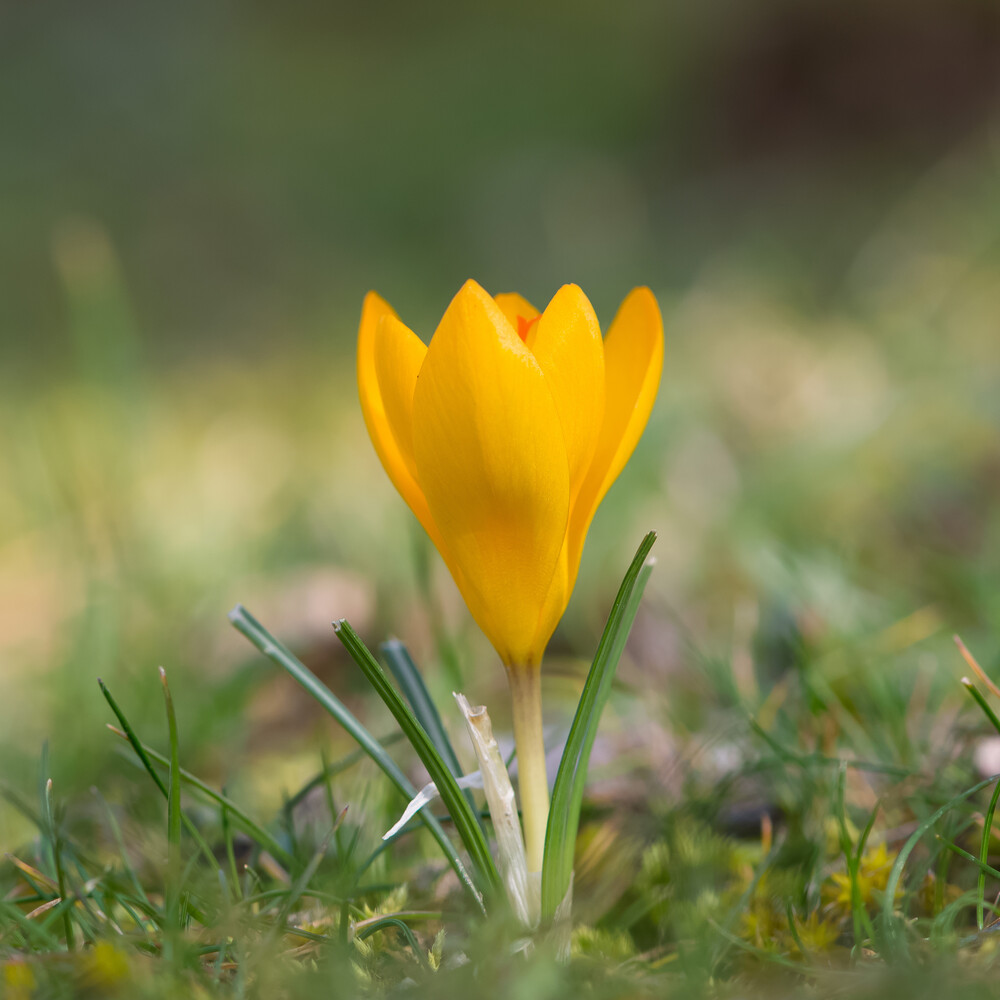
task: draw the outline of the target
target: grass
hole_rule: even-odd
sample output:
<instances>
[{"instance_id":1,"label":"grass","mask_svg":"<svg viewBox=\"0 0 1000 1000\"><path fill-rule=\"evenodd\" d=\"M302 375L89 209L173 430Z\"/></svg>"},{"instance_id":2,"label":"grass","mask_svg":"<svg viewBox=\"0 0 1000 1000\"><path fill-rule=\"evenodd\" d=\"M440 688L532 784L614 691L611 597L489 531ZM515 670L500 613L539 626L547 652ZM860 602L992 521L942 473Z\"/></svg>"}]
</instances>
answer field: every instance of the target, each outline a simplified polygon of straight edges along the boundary
<instances>
[{"instance_id":1,"label":"grass","mask_svg":"<svg viewBox=\"0 0 1000 1000\"><path fill-rule=\"evenodd\" d=\"M861 758L881 742L868 733L858 746L826 720L873 697L887 713L894 701L863 671L784 691L776 708L774 691L725 736L740 760L710 782L711 766L691 767L674 801L590 803L584 814L576 855L576 896L582 901L568 965L542 939L532 956L512 958L521 932L494 896L484 913L467 897L443 856L419 844L421 822L412 822L386 851L370 835L388 826L398 806L388 802L353 827L332 783L362 764L359 753L327 764L287 798L299 806L313 800L312 816L291 807L260 823L235 801L183 767L172 698L160 671L166 702L166 755L149 748L103 683L102 689L123 736L163 803L159 820L140 818L139 799L71 822L41 759L37 810L9 788L5 799L36 828L24 851L7 856L3 907L4 982L9 996L100 994L306 997L349 979L353 995L381 995L405 980L412 996L459 993L488 976L490 996L553 996L581 987L594 996L745 995L747 990L861 996L937 990L946 977L971 995L987 990L995 971L993 905L983 886L1000 875L988 862L998 778L971 781L960 756L916 735L922 767L906 766L901 753ZM234 621L280 662L291 654L238 608ZM642 698L625 682L612 699L620 705ZM368 756L386 755L383 743L369 736ZM719 678L720 689L733 696L738 680Z\"/></svg>"},{"instance_id":2,"label":"grass","mask_svg":"<svg viewBox=\"0 0 1000 1000\"><path fill-rule=\"evenodd\" d=\"M475 879L491 882L481 801L449 789L451 812L439 802L387 844L381 840L438 755L452 775L472 762L449 692L457 687L489 706L501 741L509 731L503 675L372 458L355 408L346 366L309 350L95 382L83 372L35 391L5 383L0 409L0 693L2 697L0 842L0 980L5 996L263 997L476 995L494 998L993 996L998 965L997 714L1000 524L997 497L999 260L956 223L939 247L940 210L924 188L867 247L895 247L890 268L854 276L822 312L799 311L752 283L712 274L665 303L669 360L658 409L638 452L596 519L575 598L547 656L544 696L552 746L569 734L628 553L642 529L657 529L657 560L617 673L600 692L600 727L573 737L570 761L591 762L552 799L581 812L564 830L559 879L571 859L575 924L567 963L544 938L529 956L516 949L524 936L501 904L480 906ZM388 671L350 658L329 622L349 617L354 654L384 642ZM242 619L257 650L229 628L224 611L242 600L281 642ZM958 631L981 666L977 674L952 644Z\"/></svg>"}]
</instances>

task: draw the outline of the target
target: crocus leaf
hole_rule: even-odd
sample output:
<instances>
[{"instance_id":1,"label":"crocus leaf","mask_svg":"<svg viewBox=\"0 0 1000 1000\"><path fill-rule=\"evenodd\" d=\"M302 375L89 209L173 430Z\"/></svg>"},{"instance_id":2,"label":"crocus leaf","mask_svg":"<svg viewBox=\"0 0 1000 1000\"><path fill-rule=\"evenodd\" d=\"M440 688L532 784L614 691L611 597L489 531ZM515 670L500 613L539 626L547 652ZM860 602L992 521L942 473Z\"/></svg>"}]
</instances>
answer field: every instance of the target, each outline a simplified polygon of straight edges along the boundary
<instances>
[{"instance_id":1,"label":"crocus leaf","mask_svg":"<svg viewBox=\"0 0 1000 1000\"><path fill-rule=\"evenodd\" d=\"M440 716L418 669L404 644L399 639L390 639L380 645L379 650L415 715L435 747L454 775L462 775L462 769L442 722Z\"/></svg>"},{"instance_id":2,"label":"crocus leaf","mask_svg":"<svg viewBox=\"0 0 1000 1000\"><path fill-rule=\"evenodd\" d=\"M642 541L619 589L582 692L553 788L546 834L542 886L542 919L552 919L571 884L576 838L589 758L601 714L609 696L614 675L653 564L646 559L655 540L655 532L649 532Z\"/></svg>"},{"instance_id":3,"label":"crocus leaf","mask_svg":"<svg viewBox=\"0 0 1000 1000\"><path fill-rule=\"evenodd\" d=\"M418 721L423 727L435 748L456 777L462 775L462 769L436 707L417 667L404 644L399 639L390 639L380 645L379 650ZM464 795L481 827L482 821L475 807L475 802L470 792L466 790Z\"/></svg>"},{"instance_id":4,"label":"crocus leaf","mask_svg":"<svg viewBox=\"0 0 1000 1000\"><path fill-rule=\"evenodd\" d=\"M346 620L340 619L334 626L337 636L396 720L426 768L437 788L461 839L472 860L481 889L488 895L501 889L501 880L482 830L454 775L410 709L388 679L381 666L355 631Z\"/></svg>"}]
</instances>

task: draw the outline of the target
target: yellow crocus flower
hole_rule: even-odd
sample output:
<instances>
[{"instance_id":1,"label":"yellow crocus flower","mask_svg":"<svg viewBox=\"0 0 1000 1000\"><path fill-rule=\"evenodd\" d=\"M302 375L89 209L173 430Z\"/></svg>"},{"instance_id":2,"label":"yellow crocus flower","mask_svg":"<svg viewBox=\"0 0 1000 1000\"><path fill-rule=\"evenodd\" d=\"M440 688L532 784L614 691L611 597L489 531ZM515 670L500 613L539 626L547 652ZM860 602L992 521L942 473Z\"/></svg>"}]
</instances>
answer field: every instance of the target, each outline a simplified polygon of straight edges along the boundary
<instances>
[{"instance_id":1,"label":"yellow crocus flower","mask_svg":"<svg viewBox=\"0 0 1000 1000\"><path fill-rule=\"evenodd\" d=\"M635 288L623 302L604 339L589 300L577 285L562 286L542 313L517 294L492 296L470 279L454 297L427 347L374 291L365 298L360 325L357 366L362 410L373 444L389 476L431 538L448 567L472 615L502 658L511 686L529 870L540 870L548 801L541 736L540 665L544 649L567 604L577 576L584 540L597 506L629 458L649 417L659 383L663 350L662 321L655 298L647 288Z\"/></svg>"}]
</instances>

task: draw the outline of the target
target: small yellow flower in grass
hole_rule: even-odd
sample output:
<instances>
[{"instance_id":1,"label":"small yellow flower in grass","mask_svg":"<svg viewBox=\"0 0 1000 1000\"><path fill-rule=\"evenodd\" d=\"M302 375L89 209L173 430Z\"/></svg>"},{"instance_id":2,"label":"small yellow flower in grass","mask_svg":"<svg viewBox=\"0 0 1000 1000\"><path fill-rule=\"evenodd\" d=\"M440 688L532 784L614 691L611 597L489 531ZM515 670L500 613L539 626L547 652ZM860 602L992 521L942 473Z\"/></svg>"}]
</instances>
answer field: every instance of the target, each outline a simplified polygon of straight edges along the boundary
<instances>
[{"instance_id":1,"label":"small yellow flower in grass","mask_svg":"<svg viewBox=\"0 0 1000 1000\"><path fill-rule=\"evenodd\" d=\"M818 911L813 911L805 920L797 924L796 929L798 940L806 951L806 956L825 953L831 950L837 942L840 936L840 931L836 921L828 919L821 918ZM792 940L791 944L793 951L800 952L798 943Z\"/></svg>"},{"instance_id":2,"label":"small yellow flower in grass","mask_svg":"<svg viewBox=\"0 0 1000 1000\"><path fill-rule=\"evenodd\" d=\"M889 853L884 842L876 848L870 849L862 855L857 878L859 897L863 906L868 909L880 902L880 895L887 887L889 876L896 857L896 852ZM847 872L836 872L830 875L830 881L824 888L824 899L845 915L852 911L851 878ZM900 896L902 889L897 886L896 895Z\"/></svg>"},{"instance_id":3,"label":"small yellow flower in grass","mask_svg":"<svg viewBox=\"0 0 1000 1000\"><path fill-rule=\"evenodd\" d=\"M660 378L663 348L661 314L650 290L638 287L625 299L604 339L591 305L577 285L564 285L541 313L516 293L493 297L471 280L454 297L427 347L375 292L366 296L359 330L358 377L363 414L376 450L388 474L437 547L472 614L505 663L511 685L529 869L540 870L547 804L541 737L539 667L545 647L568 602L577 576L584 540L598 504L631 455L650 414Z\"/></svg>"}]
</instances>

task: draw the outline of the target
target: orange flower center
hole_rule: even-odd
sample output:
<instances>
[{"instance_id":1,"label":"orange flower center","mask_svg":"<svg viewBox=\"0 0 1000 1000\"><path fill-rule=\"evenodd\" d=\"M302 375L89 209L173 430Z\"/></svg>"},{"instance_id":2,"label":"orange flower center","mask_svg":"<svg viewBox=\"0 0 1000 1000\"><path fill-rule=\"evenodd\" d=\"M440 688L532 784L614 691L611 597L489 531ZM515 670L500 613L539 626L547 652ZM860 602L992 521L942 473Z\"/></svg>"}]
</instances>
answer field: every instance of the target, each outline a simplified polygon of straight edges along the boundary
<instances>
[{"instance_id":1,"label":"orange flower center","mask_svg":"<svg viewBox=\"0 0 1000 1000\"><path fill-rule=\"evenodd\" d=\"M540 315L528 320L524 317L517 315L517 331L520 338L524 343L533 325L540 319Z\"/></svg>"}]
</instances>

